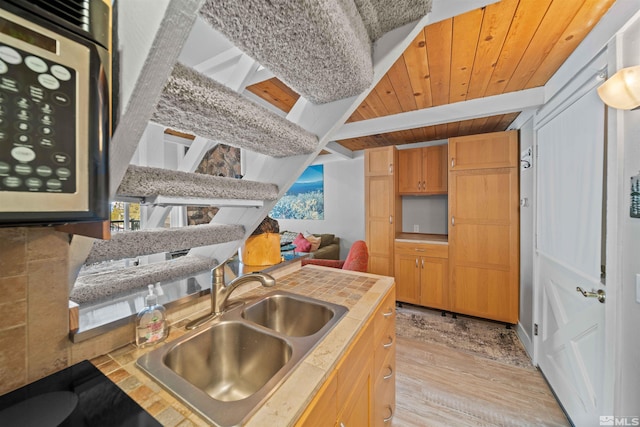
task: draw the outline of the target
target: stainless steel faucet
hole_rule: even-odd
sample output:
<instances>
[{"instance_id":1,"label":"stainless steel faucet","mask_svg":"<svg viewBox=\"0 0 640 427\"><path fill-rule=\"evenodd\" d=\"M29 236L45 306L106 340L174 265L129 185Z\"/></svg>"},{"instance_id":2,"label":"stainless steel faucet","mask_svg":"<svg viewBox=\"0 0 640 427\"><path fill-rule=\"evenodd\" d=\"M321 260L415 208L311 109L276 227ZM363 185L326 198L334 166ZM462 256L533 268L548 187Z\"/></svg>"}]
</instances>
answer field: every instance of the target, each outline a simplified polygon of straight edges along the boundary
<instances>
[{"instance_id":1,"label":"stainless steel faucet","mask_svg":"<svg viewBox=\"0 0 640 427\"><path fill-rule=\"evenodd\" d=\"M224 308L227 301L232 292L241 285L249 282L258 281L265 287L273 287L276 283L275 279L270 275L265 273L259 272L249 273L238 277L225 285L224 272L225 263L223 263L212 270L212 277L211 296L212 310L210 314L186 324L186 329L195 329L208 321L220 315L224 312Z\"/></svg>"}]
</instances>

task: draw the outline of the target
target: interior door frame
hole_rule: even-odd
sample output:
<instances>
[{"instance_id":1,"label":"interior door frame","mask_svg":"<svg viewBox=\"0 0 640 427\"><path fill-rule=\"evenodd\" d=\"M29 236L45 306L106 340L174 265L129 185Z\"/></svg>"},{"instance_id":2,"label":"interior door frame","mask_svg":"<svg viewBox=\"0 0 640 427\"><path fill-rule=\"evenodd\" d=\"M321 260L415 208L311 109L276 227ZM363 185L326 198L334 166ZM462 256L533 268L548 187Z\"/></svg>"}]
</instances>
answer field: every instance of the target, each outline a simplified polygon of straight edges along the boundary
<instances>
[{"instance_id":1,"label":"interior door frame","mask_svg":"<svg viewBox=\"0 0 640 427\"><path fill-rule=\"evenodd\" d=\"M601 407L604 415L614 414L615 404L620 389L619 355L620 335L618 325L620 321L618 297L622 267L618 251L620 235L618 229L622 193L623 171L622 146L617 130L620 112L605 111L605 160L607 180L606 187L606 207L608 212L606 220L606 274L605 335L603 401ZM589 65L576 74L572 82L536 113L534 117L533 142L534 158L537 163L538 143L538 130L589 91L593 90L604 81L603 74L607 69L611 76L616 69L615 38L605 50L596 55ZM538 174L543 173L536 163L534 170L533 192L536 209L533 222L534 237L533 266L533 323L539 325L542 318L542 302L543 294L540 276L540 259L538 249ZM533 363L537 367L540 359L541 335L533 336Z\"/></svg>"}]
</instances>

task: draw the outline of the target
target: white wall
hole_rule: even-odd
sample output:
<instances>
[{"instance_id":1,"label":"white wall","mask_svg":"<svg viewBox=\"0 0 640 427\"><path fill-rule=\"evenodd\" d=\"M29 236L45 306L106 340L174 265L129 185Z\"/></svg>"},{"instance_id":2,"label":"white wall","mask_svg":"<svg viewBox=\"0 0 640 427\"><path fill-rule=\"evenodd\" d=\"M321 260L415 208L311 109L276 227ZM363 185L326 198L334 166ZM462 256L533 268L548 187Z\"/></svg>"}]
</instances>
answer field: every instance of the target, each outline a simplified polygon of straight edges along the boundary
<instances>
[{"instance_id":1,"label":"white wall","mask_svg":"<svg viewBox=\"0 0 640 427\"><path fill-rule=\"evenodd\" d=\"M640 331L640 304L636 302L636 275L640 274L640 219L630 217L630 177L640 174L640 110L620 113L622 120L617 123L621 126L623 142L623 191L619 206L619 217L620 255L622 268L619 293L620 325L620 347L621 383L620 394L617 398L617 415L640 416ZM640 21L636 21L625 33L622 39L623 43L622 68L640 64Z\"/></svg>"},{"instance_id":2,"label":"white wall","mask_svg":"<svg viewBox=\"0 0 640 427\"><path fill-rule=\"evenodd\" d=\"M418 233L439 234L448 234L448 195L438 195L434 196L402 196L402 232L414 232L414 225L418 225Z\"/></svg>"},{"instance_id":3,"label":"white wall","mask_svg":"<svg viewBox=\"0 0 640 427\"><path fill-rule=\"evenodd\" d=\"M344 259L354 241L359 240L364 240L365 236L364 214L364 157L361 152L358 157L351 160L336 160L331 156L321 156L315 164L324 164L324 220L296 220L278 219L281 231L285 230L306 233L330 233L340 237L340 258Z\"/></svg>"},{"instance_id":4,"label":"white wall","mask_svg":"<svg viewBox=\"0 0 640 427\"><path fill-rule=\"evenodd\" d=\"M518 330L519 336L529 355L533 356L533 284L533 250L534 246L533 225L535 208L534 199L534 177L536 165L535 157L532 157L532 167L525 169L520 168L520 198L521 202L520 213L520 305L519 326ZM534 146L533 129L533 119L529 119L520 129L520 153ZM522 206L522 201L526 199L526 206Z\"/></svg>"}]
</instances>

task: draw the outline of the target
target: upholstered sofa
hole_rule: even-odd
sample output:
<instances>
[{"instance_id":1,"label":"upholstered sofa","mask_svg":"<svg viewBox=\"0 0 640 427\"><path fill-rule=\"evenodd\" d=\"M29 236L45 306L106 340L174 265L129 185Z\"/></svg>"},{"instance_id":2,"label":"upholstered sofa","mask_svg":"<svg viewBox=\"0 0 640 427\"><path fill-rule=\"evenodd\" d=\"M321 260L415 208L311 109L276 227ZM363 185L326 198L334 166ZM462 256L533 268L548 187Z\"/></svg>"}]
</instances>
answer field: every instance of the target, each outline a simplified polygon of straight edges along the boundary
<instances>
[{"instance_id":1,"label":"upholstered sofa","mask_svg":"<svg viewBox=\"0 0 640 427\"><path fill-rule=\"evenodd\" d=\"M321 239L319 248L317 250L309 252L312 258L319 259L323 259L336 260L340 259L340 238L335 236L336 235L327 233L325 234L314 234L312 235ZM294 240L298 236L299 232L283 231L280 234L281 251L284 251L292 246Z\"/></svg>"}]
</instances>

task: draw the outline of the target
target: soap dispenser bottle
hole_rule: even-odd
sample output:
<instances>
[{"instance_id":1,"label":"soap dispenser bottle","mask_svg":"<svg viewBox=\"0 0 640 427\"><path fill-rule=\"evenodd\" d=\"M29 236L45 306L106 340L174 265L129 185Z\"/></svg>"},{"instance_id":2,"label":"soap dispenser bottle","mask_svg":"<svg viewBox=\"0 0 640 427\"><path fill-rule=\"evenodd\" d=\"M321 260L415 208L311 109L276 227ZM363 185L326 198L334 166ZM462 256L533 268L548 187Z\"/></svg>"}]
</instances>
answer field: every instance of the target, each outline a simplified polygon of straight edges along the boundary
<instances>
[{"instance_id":1,"label":"soap dispenser bottle","mask_svg":"<svg viewBox=\"0 0 640 427\"><path fill-rule=\"evenodd\" d=\"M161 342L167 338L168 334L168 327L166 317L165 308L157 302L157 297L154 293L154 285L148 285L149 294L146 296L145 301L146 306L137 314L136 333L136 346L143 347Z\"/></svg>"}]
</instances>

